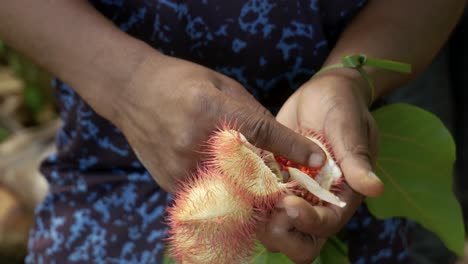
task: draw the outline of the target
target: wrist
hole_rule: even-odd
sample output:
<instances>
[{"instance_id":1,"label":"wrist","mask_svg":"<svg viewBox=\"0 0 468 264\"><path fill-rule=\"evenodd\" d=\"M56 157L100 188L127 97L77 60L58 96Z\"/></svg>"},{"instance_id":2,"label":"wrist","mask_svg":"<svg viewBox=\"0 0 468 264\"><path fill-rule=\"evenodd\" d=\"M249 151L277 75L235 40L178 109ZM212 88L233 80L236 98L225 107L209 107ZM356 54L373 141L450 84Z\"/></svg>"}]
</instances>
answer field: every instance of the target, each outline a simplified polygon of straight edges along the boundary
<instances>
[{"instance_id":1,"label":"wrist","mask_svg":"<svg viewBox=\"0 0 468 264\"><path fill-rule=\"evenodd\" d=\"M353 89L362 104L363 103L366 107L369 107L369 103L372 101L373 93L366 80L357 70L348 68L337 68L321 72L313 76L312 80L320 78L323 78L334 83L335 83L334 87L349 89Z\"/></svg>"},{"instance_id":2,"label":"wrist","mask_svg":"<svg viewBox=\"0 0 468 264\"><path fill-rule=\"evenodd\" d=\"M99 77L94 80L89 80L79 91L80 95L84 98L97 113L115 124L122 115L127 107L129 96L132 96L136 91L133 89L135 81L140 74L139 73L149 61L158 61L163 55L139 40L132 43L128 43L128 47L120 47L116 53L111 51L97 59L107 66L105 67L96 65L96 71L100 72Z\"/></svg>"}]
</instances>

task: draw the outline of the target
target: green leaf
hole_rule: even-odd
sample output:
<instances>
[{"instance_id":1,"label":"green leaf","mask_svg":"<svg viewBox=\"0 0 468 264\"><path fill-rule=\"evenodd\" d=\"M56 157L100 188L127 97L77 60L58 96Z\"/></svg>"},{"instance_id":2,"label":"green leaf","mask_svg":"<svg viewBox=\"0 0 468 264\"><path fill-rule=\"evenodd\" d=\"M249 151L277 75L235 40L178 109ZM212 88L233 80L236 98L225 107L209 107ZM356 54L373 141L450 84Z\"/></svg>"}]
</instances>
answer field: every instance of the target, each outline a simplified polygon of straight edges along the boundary
<instances>
[{"instance_id":1,"label":"green leaf","mask_svg":"<svg viewBox=\"0 0 468 264\"><path fill-rule=\"evenodd\" d=\"M335 237L330 237L327 241L321 251L321 255L314 260L313 264L348 264L349 262L347 256L347 246L341 241ZM257 244L254 255L249 262L249 264L291 264L293 263L289 258L284 255L280 253L272 253L267 250L259 243Z\"/></svg>"},{"instance_id":2,"label":"green leaf","mask_svg":"<svg viewBox=\"0 0 468 264\"><path fill-rule=\"evenodd\" d=\"M177 263L174 259L170 257L167 251L165 252L164 253L163 260L163 264L175 264Z\"/></svg>"},{"instance_id":3,"label":"green leaf","mask_svg":"<svg viewBox=\"0 0 468 264\"><path fill-rule=\"evenodd\" d=\"M0 40L0 59L2 59L6 50L6 46L4 42Z\"/></svg>"},{"instance_id":4,"label":"green leaf","mask_svg":"<svg viewBox=\"0 0 468 264\"><path fill-rule=\"evenodd\" d=\"M341 240L336 237L330 237L324 246L321 251L320 258L322 264L347 264L349 263L348 256L348 251L347 247Z\"/></svg>"},{"instance_id":5,"label":"green leaf","mask_svg":"<svg viewBox=\"0 0 468 264\"><path fill-rule=\"evenodd\" d=\"M280 253L272 253L267 250L266 249L261 243L257 242L256 245L253 256L247 263L250 264L294 264L293 262L289 260L286 256ZM174 264L177 262L169 256L166 251L164 255L163 264ZM326 263L320 262L315 262L312 264L324 264Z\"/></svg>"},{"instance_id":6,"label":"green leaf","mask_svg":"<svg viewBox=\"0 0 468 264\"><path fill-rule=\"evenodd\" d=\"M257 242L256 245L253 256L247 263L250 264L294 264L293 262L289 260L286 256L280 253L272 253L267 250L263 246L261 243ZM165 252L163 260L163 264L174 264L177 262L173 259ZM315 262L312 264L323 264L325 263L319 262Z\"/></svg>"},{"instance_id":7,"label":"green leaf","mask_svg":"<svg viewBox=\"0 0 468 264\"><path fill-rule=\"evenodd\" d=\"M364 64L365 66L372 67L385 70L403 73L410 73L412 72L412 68L410 64L394 61L375 58L369 57L366 56L366 60Z\"/></svg>"},{"instance_id":8,"label":"green leaf","mask_svg":"<svg viewBox=\"0 0 468 264\"><path fill-rule=\"evenodd\" d=\"M0 142L4 141L10 134L10 132L6 129L2 127L0 127Z\"/></svg>"},{"instance_id":9,"label":"green leaf","mask_svg":"<svg viewBox=\"0 0 468 264\"><path fill-rule=\"evenodd\" d=\"M270 252L265 248L264 248L262 244L258 242L256 246L254 255L249 262L249 264L293 264L293 263L289 258L284 255L280 253L274 253Z\"/></svg>"},{"instance_id":10,"label":"green leaf","mask_svg":"<svg viewBox=\"0 0 468 264\"><path fill-rule=\"evenodd\" d=\"M31 84L29 84L25 87L24 92L24 98L25 104L29 110L33 113L39 113L42 108L44 104L44 100L41 91L38 86Z\"/></svg>"},{"instance_id":11,"label":"green leaf","mask_svg":"<svg viewBox=\"0 0 468 264\"><path fill-rule=\"evenodd\" d=\"M22 62L20 57L21 56L14 52L10 53L12 54L8 53L7 60L8 58L8 64L9 68L13 70L13 71L16 75L21 77L23 71L23 67Z\"/></svg>"},{"instance_id":12,"label":"green leaf","mask_svg":"<svg viewBox=\"0 0 468 264\"><path fill-rule=\"evenodd\" d=\"M379 218L406 217L415 221L437 234L448 248L460 256L463 256L464 239L465 235L461 209L452 190L452 171L455 158L455 144L450 134L439 119L435 116L419 108L404 104L395 104L376 110L373 115L377 122L380 133L380 151L376 171L386 186L385 192L382 196L366 200L366 204L372 213Z\"/></svg>"}]
</instances>

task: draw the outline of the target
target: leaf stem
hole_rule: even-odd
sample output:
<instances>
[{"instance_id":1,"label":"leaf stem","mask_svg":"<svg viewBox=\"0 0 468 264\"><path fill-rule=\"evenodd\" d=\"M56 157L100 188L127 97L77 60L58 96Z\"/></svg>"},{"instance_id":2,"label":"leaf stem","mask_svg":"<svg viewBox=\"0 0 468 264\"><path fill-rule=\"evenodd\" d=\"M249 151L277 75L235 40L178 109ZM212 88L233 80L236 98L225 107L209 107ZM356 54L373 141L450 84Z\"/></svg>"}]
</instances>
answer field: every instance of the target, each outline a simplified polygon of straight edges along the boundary
<instances>
[{"instance_id":1,"label":"leaf stem","mask_svg":"<svg viewBox=\"0 0 468 264\"><path fill-rule=\"evenodd\" d=\"M323 68L316 73L327 71L333 69L343 68L347 68L356 69L367 82L370 89L370 97L369 106L372 104L375 98L375 89L373 81L370 75L365 71L363 67L366 66L379 69L396 72L403 73L411 73L412 69L410 64L389 60L375 58L369 57L364 54L355 54L351 55L346 55L342 57L341 63L334 64L327 66Z\"/></svg>"}]
</instances>

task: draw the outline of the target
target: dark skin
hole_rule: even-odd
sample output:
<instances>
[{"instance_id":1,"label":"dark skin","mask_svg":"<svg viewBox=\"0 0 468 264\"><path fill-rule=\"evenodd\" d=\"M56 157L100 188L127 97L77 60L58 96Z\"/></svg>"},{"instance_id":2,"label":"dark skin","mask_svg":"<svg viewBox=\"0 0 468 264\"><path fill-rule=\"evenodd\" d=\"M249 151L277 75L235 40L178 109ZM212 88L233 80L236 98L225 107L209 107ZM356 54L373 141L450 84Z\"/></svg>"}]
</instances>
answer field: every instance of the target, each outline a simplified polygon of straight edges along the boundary
<instances>
[{"instance_id":1,"label":"dark skin","mask_svg":"<svg viewBox=\"0 0 468 264\"><path fill-rule=\"evenodd\" d=\"M312 157L318 156L315 166L320 166L322 162L322 152L316 145L277 122L271 114L263 107L237 82L225 76L201 66L186 61L168 57L164 57L154 61L145 61L140 67L138 73L130 83L129 93L121 97L117 104L127 106L118 110L120 112L113 121L122 131L142 162L161 187L170 192L174 191L176 181L194 169L198 161L204 158L199 155L201 145L225 120L237 122L242 132L249 140L262 148L276 152L280 152L302 163L310 163ZM158 65L164 65L161 69L155 70Z\"/></svg>"},{"instance_id":2,"label":"dark skin","mask_svg":"<svg viewBox=\"0 0 468 264\"><path fill-rule=\"evenodd\" d=\"M289 196L282 199L278 208L258 236L268 249L282 252L297 263L309 263L318 255L326 238L339 230L355 211L364 196L376 196L383 192L382 182L372 173L377 151L378 138L374 123L368 111L369 93L367 85L358 74L350 70L336 70L316 76L293 94L283 106L276 119L266 110L235 80L199 65L163 55L142 42L122 32L83 0L57 1L16 0L0 3L0 38L26 55L72 86L90 105L94 110L120 128L143 163L158 184L168 191L175 191L174 183L193 169L202 158L197 151L213 130L224 120L235 120L242 125L242 131L250 141L259 147L284 156L298 163L313 166L323 164L323 153L316 145L294 132L299 126L324 131L331 143L348 184L340 195L348 204L345 208L312 206L298 197ZM346 29L324 65L337 63L343 54L364 53L372 56L409 62L417 72L427 65L448 36L463 9L464 0L395 0L391 1L371 1ZM409 77L377 70L368 69L376 85L375 95L381 96L406 81Z\"/></svg>"},{"instance_id":3,"label":"dark skin","mask_svg":"<svg viewBox=\"0 0 468 264\"><path fill-rule=\"evenodd\" d=\"M282 125L247 92L239 83L228 77L197 64L163 55L142 42L122 32L85 1L47 1L40 3L22 0L11 4L2 4L0 15L0 35L8 43L28 55L72 86L97 113L108 119L120 128L141 160L158 184L168 191L173 192L177 181L193 170L200 159L199 148L212 132L226 120L237 122L248 139L260 147L285 156L300 163L319 166L324 162L324 155L320 148L300 135Z\"/></svg>"},{"instance_id":4,"label":"dark skin","mask_svg":"<svg viewBox=\"0 0 468 264\"><path fill-rule=\"evenodd\" d=\"M316 76L290 97L281 109L277 116L277 120L288 127L295 129L300 127L322 132L326 134L342 170L347 177L348 183L344 183L338 196L348 204L343 208L331 205L323 206L312 206L299 197L291 196L284 197L269 224L259 232L261 241L269 250L287 252L287 255L297 263L309 263L318 255L327 237L338 232L340 228L346 224L362 201L363 196L352 189L351 184L361 186L374 181L376 176L372 172L372 165L376 161L378 146L378 133L375 122L367 109L368 99L360 88L360 82L353 83L351 79L339 78L331 73ZM281 237L287 237L293 242L280 248L276 242ZM309 113L322 112L321 119ZM384 190L376 188L374 195ZM350 181L352 177L357 177Z\"/></svg>"}]
</instances>

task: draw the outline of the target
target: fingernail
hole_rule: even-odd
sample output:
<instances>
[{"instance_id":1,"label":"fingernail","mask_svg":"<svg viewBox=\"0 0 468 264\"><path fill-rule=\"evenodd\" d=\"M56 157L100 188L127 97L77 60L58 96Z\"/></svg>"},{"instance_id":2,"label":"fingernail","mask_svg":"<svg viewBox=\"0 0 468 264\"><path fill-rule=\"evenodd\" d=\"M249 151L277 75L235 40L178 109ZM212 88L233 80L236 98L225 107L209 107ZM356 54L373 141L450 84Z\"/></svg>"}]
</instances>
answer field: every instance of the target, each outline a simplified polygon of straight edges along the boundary
<instances>
[{"instance_id":1,"label":"fingernail","mask_svg":"<svg viewBox=\"0 0 468 264\"><path fill-rule=\"evenodd\" d=\"M294 219L296 219L298 217L299 213L298 209L293 207L287 207L286 210L286 212L289 218Z\"/></svg>"},{"instance_id":2,"label":"fingernail","mask_svg":"<svg viewBox=\"0 0 468 264\"><path fill-rule=\"evenodd\" d=\"M320 167L323 163L324 162L324 158L322 154L316 153L314 153L310 155L308 163L309 167Z\"/></svg>"},{"instance_id":3,"label":"fingernail","mask_svg":"<svg viewBox=\"0 0 468 264\"><path fill-rule=\"evenodd\" d=\"M368 173L368 177L374 180L382 181L379 179L379 178L374 172L370 171Z\"/></svg>"}]
</instances>

